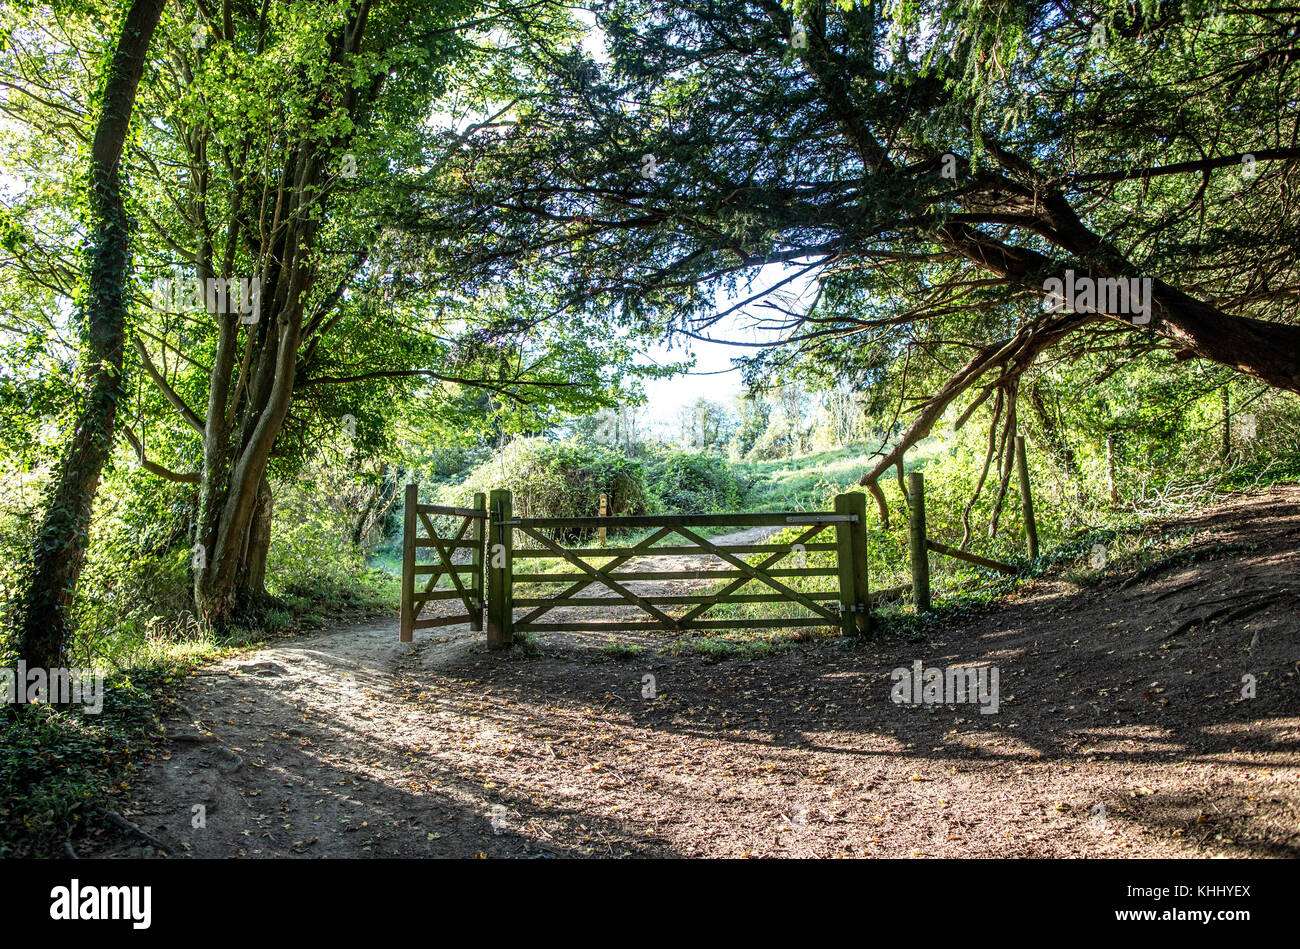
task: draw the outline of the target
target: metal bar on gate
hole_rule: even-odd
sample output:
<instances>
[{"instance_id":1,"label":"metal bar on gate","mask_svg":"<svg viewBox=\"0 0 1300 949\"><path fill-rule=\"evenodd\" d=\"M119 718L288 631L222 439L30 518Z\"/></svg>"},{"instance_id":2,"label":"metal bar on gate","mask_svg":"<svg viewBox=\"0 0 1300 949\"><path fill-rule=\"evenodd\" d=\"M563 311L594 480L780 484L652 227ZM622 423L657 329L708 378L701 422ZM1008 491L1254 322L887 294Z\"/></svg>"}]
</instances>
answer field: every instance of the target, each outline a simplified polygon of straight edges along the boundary
<instances>
[{"instance_id":1,"label":"metal bar on gate","mask_svg":"<svg viewBox=\"0 0 1300 949\"><path fill-rule=\"evenodd\" d=\"M576 528L599 529L602 525L611 528L648 528L685 526L690 527L724 526L747 527L829 524L852 521L853 515L836 514L832 512L790 512L780 513L717 515L677 515L671 516L635 515L600 517L548 518L511 518L500 523L513 527L528 527L536 529Z\"/></svg>"},{"instance_id":2,"label":"metal bar on gate","mask_svg":"<svg viewBox=\"0 0 1300 949\"><path fill-rule=\"evenodd\" d=\"M572 554L585 557L610 558L624 554L644 555L648 551L631 548L568 548ZM651 553L656 556L680 555L695 556L708 556L708 551L693 545L660 545L652 548ZM789 544L761 544L727 545L725 549L735 554L785 552L789 550ZM544 558L553 560L553 555L550 551L539 548L523 548L512 551L515 559ZM835 543L814 543L803 545L805 552L820 551L832 551L838 549Z\"/></svg>"}]
</instances>

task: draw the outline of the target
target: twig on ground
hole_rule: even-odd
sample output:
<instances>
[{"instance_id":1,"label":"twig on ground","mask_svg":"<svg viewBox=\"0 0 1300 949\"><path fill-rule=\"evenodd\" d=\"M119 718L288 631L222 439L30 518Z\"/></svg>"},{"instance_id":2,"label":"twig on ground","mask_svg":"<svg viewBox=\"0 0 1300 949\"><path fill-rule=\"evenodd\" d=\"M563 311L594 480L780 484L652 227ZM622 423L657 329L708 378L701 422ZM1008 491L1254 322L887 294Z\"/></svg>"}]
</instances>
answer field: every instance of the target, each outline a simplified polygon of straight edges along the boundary
<instances>
[{"instance_id":1,"label":"twig on ground","mask_svg":"<svg viewBox=\"0 0 1300 949\"><path fill-rule=\"evenodd\" d=\"M120 829L137 836L159 849L169 854L173 852L171 847L152 834L144 830L115 811L104 809L101 811L109 822Z\"/></svg>"}]
</instances>

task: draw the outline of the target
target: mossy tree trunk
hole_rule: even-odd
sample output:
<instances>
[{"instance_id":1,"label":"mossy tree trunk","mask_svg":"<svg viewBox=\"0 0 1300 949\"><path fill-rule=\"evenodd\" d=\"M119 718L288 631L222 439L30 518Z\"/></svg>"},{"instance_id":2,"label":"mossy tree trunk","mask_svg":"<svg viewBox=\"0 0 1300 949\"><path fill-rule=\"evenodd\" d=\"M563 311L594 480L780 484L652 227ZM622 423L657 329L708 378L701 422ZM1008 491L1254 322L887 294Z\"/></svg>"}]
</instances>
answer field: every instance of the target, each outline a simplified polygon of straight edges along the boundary
<instances>
[{"instance_id":1,"label":"mossy tree trunk","mask_svg":"<svg viewBox=\"0 0 1300 949\"><path fill-rule=\"evenodd\" d=\"M103 89L102 109L92 142L88 203L90 230L85 259L88 285L82 312L85 340L84 388L76 422L51 486L48 502L31 555L29 571L16 613L20 655L29 665L47 668L65 665L71 636L71 607L84 562L91 510L103 468L112 449L116 410L123 393L124 324L130 297L131 227L121 193L120 162L149 45L160 19L166 0L133 0L125 17Z\"/></svg>"}]
</instances>

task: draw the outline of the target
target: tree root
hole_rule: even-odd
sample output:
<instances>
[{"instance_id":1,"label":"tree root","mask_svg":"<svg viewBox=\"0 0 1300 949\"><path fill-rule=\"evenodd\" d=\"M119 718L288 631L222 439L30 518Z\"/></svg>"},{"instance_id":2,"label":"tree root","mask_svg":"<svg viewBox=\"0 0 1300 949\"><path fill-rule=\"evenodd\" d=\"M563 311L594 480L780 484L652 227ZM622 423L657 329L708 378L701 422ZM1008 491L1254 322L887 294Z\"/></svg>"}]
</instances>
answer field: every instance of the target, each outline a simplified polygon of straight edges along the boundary
<instances>
[{"instance_id":1,"label":"tree root","mask_svg":"<svg viewBox=\"0 0 1300 949\"><path fill-rule=\"evenodd\" d=\"M1229 622L1240 619L1258 612L1269 606L1281 598L1275 595L1243 607L1226 607L1200 617L1194 617L1187 620L1170 633L1162 637L1162 641L1167 641L1181 635L1196 626L1214 622Z\"/></svg>"},{"instance_id":2,"label":"tree root","mask_svg":"<svg viewBox=\"0 0 1300 949\"><path fill-rule=\"evenodd\" d=\"M152 846L170 855L174 852L171 847L155 836L144 830L115 811L103 809L102 813L110 823L122 830L135 835L146 841Z\"/></svg>"},{"instance_id":3,"label":"tree root","mask_svg":"<svg viewBox=\"0 0 1300 949\"><path fill-rule=\"evenodd\" d=\"M1194 562L1202 554L1218 554L1247 551L1254 548L1248 545L1237 543L1228 543L1206 548L1198 547L1172 554L1138 570L1122 583L1118 589L1124 590L1140 582L1144 582L1177 566Z\"/></svg>"}]
</instances>

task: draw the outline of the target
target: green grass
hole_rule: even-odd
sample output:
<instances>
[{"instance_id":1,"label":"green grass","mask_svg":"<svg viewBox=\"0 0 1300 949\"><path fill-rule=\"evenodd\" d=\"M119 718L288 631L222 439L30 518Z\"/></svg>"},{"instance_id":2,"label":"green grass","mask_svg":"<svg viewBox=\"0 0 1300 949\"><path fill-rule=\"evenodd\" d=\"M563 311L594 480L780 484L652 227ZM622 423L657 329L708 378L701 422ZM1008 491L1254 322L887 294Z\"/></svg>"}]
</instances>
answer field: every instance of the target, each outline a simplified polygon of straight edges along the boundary
<instances>
[{"instance_id":1,"label":"green grass","mask_svg":"<svg viewBox=\"0 0 1300 949\"><path fill-rule=\"evenodd\" d=\"M730 630L725 634L708 633L698 634L685 634L670 641L664 650L670 654L680 656L696 656L715 661L726 659L753 659L776 654L794 647L796 643L819 639L828 639L838 635L838 629L805 627L788 630Z\"/></svg>"},{"instance_id":2,"label":"green grass","mask_svg":"<svg viewBox=\"0 0 1300 949\"><path fill-rule=\"evenodd\" d=\"M752 483L742 508L744 512L791 510L795 511L828 510L834 494L862 490L857 481L871 468L877 459L872 453L880 446L874 443L851 445L836 449L783 459L737 463L735 468ZM904 468L909 471L922 466L944 450L936 438L927 438L918 443L908 454Z\"/></svg>"},{"instance_id":3,"label":"green grass","mask_svg":"<svg viewBox=\"0 0 1300 949\"><path fill-rule=\"evenodd\" d=\"M644 655L644 649L640 645L609 642L600 647L600 651L607 656L622 661L626 661L638 658Z\"/></svg>"},{"instance_id":4,"label":"green grass","mask_svg":"<svg viewBox=\"0 0 1300 949\"><path fill-rule=\"evenodd\" d=\"M536 633L526 630L515 630L513 634L513 641L509 649L509 654L515 658L533 658L541 655L541 641Z\"/></svg>"}]
</instances>

